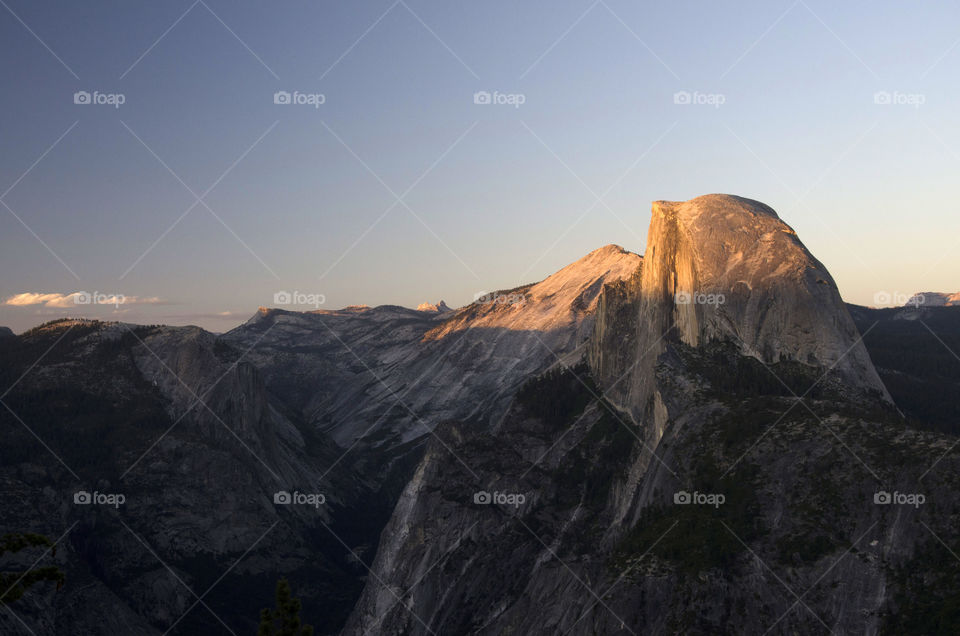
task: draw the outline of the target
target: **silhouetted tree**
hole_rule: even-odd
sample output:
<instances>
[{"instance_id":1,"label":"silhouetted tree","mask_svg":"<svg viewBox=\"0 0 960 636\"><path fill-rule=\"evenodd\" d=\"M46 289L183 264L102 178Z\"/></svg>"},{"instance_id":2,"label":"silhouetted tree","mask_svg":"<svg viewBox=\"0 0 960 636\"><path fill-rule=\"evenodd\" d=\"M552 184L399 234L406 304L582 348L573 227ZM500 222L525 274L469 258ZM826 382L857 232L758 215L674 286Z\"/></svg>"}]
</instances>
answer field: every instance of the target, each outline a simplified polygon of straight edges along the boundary
<instances>
[{"instance_id":1,"label":"silhouetted tree","mask_svg":"<svg viewBox=\"0 0 960 636\"><path fill-rule=\"evenodd\" d=\"M300 600L292 596L291 586L285 577L278 581L276 588L276 609L263 608L261 614L258 636L313 636L314 630L312 626L308 625L301 626L300 611L302 606Z\"/></svg>"}]
</instances>

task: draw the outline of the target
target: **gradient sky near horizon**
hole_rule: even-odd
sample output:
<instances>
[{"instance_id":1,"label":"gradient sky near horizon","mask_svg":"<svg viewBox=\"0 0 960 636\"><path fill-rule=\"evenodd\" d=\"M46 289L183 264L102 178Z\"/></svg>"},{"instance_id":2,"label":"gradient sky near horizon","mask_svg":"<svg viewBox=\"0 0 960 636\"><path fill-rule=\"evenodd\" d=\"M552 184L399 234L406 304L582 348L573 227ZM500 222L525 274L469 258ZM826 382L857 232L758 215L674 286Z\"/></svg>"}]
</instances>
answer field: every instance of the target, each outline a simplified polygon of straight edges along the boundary
<instances>
[{"instance_id":1,"label":"gradient sky near horizon","mask_svg":"<svg viewBox=\"0 0 960 636\"><path fill-rule=\"evenodd\" d=\"M2 1L0 9L0 79L5 89L0 108L0 323L19 331L55 317L80 315L145 323L197 324L219 332L240 323L281 290L323 295L325 309L357 304L469 303L475 293L538 280L608 242L643 253L652 199L683 200L715 191L742 195L769 203L832 272L846 301L873 305L879 291L896 300L917 291L960 291L960 118L960 4L936 2L787 1L642 3L612 0L459 3L434 0L231 2L225 0L57 2ZM65 296L80 291L124 295L122 306L73 305ZM276 91L325 96L321 105L273 103ZM75 104L78 91L123 95L124 104ZM522 96L523 104L475 104L477 91ZM675 103L681 90L695 103Z\"/></svg>"}]
</instances>

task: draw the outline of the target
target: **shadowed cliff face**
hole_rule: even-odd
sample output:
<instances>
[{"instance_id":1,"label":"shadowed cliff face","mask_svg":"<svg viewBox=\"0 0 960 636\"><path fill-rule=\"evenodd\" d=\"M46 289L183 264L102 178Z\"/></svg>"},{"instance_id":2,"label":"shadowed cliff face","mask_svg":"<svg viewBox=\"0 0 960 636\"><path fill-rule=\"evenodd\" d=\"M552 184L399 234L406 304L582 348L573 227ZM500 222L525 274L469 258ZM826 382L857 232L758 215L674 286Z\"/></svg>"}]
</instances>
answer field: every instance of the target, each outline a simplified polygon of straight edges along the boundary
<instances>
[{"instance_id":1,"label":"shadowed cliff face","mask_svg":"<svg viewBox=\"0 0 960 636\"><path fill-rule=\"evenodd\" d=\"M304 599L304 616L324 634L339 628L361 588L363 568L349 561L331 531L349 537L352 551L370 551L388 509L349 466L329 472L343 454L340 448L308 426L267 391L259 371L219 337L194 327L150 327L63 319L7 340L0 349L0 385L10 388L0 409L0 497L0 533L28 530L62 538L53 562L66 573L67 583L62 591L36 590L14 608L26 628L7 612L0 612L0 634L214 634L256 632L257 610L270 604L276 579L287 575ZM282 490L325 494L324 506L276 505L273 494ZM118 506L77 505L74 492L120 493L126 501ZM195 599L222 574L224 579L203 599L224 624Z\"/></svg>"},{"instance_id":2,"label":"shadowed cliff face","mask_svg":"<svg viewBox=\"0 0 960 636\"><path fill-rule=\"evenodd\" d=\"M864 337L864 342L879 373L898 409L908 420L912 427L943 432L955 435L960 434L960 401L954 398L960 394L960 360L953 352L960 352L960 306L924 304L920 306L877 309L853 305L848 306L851 315Z\"/></svg>"},{"instance_id":3,"label":"shadowed cliff face","mask_svg":"<svg viewBox=\"0 0 960 636\"><path fill-rule=\"evenodd\" d=\"M740 353L770 364L788 360L810 366L857 393L872 393L890 401L830 274L769 206L733 195L705 195L686 202L654 201L642 276L627 294L611 289L612 298L601 304L608 312L623 313L628 302L637 319L629 326L620 321L619 334L597 333L590 359L609 397L638 417L656 401L656 388L652 383L654 363L670 341L698 347L714 341L734 343ZM621 350L608 351L600 344L605 341L630 341L635 355L624 357ZM597 326L605 329L608 321L600 316ZM607 360L611 353L622 362Z\"/></svg>"}]
</instances>

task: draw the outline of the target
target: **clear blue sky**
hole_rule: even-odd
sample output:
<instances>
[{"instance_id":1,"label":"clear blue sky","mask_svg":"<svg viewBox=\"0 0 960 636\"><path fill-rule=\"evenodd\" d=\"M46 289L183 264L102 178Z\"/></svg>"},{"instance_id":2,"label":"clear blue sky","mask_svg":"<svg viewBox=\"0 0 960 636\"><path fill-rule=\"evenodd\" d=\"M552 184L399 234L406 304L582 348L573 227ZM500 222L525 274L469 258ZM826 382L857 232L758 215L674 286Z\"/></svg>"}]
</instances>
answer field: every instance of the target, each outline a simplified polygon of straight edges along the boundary
<instances>
[{"instance_id":1,"label":"clear blue sky","mask_svg":"<svg viewBox=\"0 0 960 636\"><path fill-rule=\"evenodd\" d=\"M242 321L281 290L324 295L325 307L446 300L452 307L470 302L475 292L534 281L608 242L643 253L651 202L723 191L761 200L773 206L834 275L846 300L871 305L877 291L960 290L960 219L956 176L960 167L960 4L938 2L663 2L525 0L521 2L379 1L183 2L39 2L4 0L0 12L0 133L0 243L0 300L21 294L119 293L132 300L118 312L111 306L61 308L57 303L0 306L0 322L18 331L62 314L204 326L220 332ZM274 104L275 91L324 94L323 105ZM122 106L73 103L77 91L124 95ZM522 95L523 105L473 103L477 90ZM686 91L722 105L674 103L677 91ZM891 103L874 103L877 91L888 91ZM202 202L173 225L215 183Z\"/></svg>"}]
</instances>

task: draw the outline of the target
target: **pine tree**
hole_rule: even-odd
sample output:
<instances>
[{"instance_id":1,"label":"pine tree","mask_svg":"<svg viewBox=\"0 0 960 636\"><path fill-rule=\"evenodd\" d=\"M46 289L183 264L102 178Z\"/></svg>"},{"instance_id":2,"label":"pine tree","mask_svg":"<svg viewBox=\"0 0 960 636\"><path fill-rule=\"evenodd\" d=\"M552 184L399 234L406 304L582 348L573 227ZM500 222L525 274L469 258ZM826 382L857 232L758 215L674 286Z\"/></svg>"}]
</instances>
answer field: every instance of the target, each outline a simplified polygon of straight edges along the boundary
<instances>
[{"instance_id":1,"label":"pine tree","mask_svg":"<svg viewBox=\"0 0 960 636\"><path fill-rule=\"evenodd\" d=\"M314 630L311 625L301 625L300 612L302 607L300 599L293 597L291 587L286 578L281 578L277 583L275 595L276 599L276 609L265 608L261 610L258 636L313 636Z\"/></svg>"}]
</instances>

